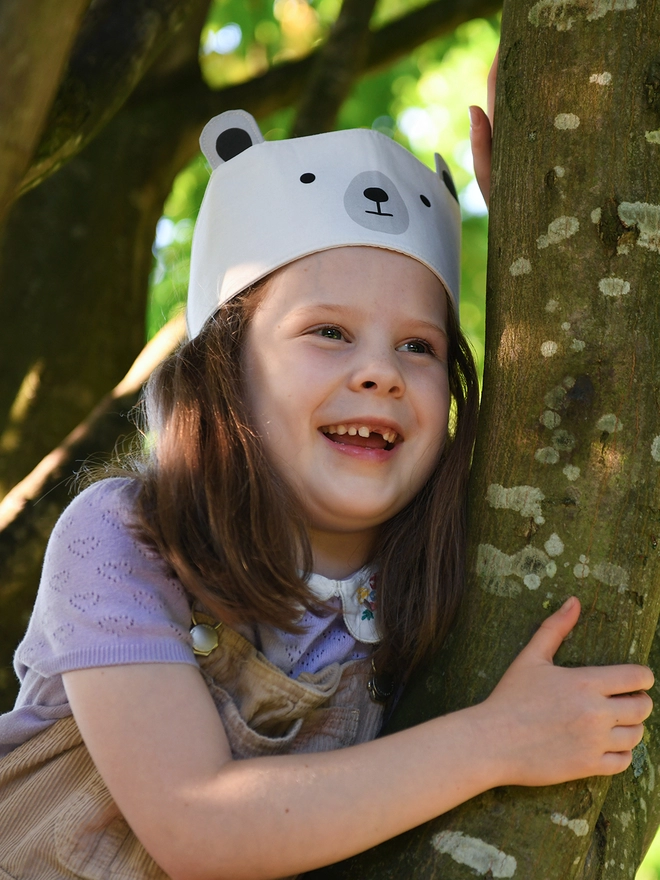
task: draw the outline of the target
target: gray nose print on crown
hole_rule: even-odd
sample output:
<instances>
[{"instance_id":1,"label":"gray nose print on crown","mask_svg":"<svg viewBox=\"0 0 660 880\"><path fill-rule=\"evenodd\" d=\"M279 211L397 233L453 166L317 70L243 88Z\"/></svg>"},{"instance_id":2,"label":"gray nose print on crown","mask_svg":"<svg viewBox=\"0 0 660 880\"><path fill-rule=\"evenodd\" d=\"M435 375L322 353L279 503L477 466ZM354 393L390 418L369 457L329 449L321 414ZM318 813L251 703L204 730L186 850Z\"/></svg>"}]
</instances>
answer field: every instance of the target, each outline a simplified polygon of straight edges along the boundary
<instances>
[{"instance_id":1,"label":"gray nose print on crown","mask_svg":"<svg viewBox=\"0 0 660 880\"><path fill-rule=\"evenodd\" d=\"M344 195L344 206L350 218L365 228L384 232L396 235L405 232L409 225L409 215L405 204L393 181L380 171L365 171L356 175L350 183Z\"/></svg>"}]
</instances>

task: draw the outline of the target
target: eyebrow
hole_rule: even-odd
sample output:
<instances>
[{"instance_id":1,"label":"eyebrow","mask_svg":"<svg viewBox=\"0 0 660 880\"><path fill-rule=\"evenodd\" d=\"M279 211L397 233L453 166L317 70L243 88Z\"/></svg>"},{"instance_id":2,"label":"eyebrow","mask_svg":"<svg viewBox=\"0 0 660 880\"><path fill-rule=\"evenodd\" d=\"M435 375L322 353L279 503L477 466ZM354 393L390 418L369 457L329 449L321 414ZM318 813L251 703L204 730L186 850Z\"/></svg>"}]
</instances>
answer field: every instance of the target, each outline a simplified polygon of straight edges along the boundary
<instances>
[{"instance_id":1,"label":"eyebrow","mask_svg":"<svg viewBox=\"0 0 660 880\"><path fill-rule=\"evenodd\" d=\"M310 305L304 305L295 311L301 313L321 310L338 314L345 312L347 306L341 306L334 304L320 302L322 303L314 303Z\"/></svg>"},{"instance_id":2,"label":"eyebrow","mask_svg":"<svg viewBox=\"0 0 660 880\"><path fill-rule=\"evenodd\" d=\"M424 326L429 328L437 332L448 339L448 334L447 330L432 322L426 321L420 318L417 322Z\"/></svg>"}]
</instances>

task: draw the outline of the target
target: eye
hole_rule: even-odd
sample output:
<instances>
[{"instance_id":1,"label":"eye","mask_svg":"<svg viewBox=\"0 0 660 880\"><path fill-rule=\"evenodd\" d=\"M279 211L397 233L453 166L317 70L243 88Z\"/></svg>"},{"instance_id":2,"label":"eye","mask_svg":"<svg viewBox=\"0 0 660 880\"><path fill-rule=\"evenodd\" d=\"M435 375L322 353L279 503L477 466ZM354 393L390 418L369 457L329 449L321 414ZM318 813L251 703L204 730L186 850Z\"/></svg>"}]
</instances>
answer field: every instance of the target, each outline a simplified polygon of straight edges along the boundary
<instances>
[{"instance_id":1,"label":"eye","mask_svg":"<svg viewBox=\"0 0 660 880\"><path fill-rule=\"evenodd\" d=\"M434 350L430 344L423 340L416 339L403 342L396 350L418 354L434 354Z\"/></svg>"},{"instance_id":2,"label":"eye","mask_svg":"<svg viewBox=\"0 0 660 880\"><path fill-rule=\"evenodd\" d=\"M300 181L305 184L311 183L315 181L316 177L313 173L309 172L305 172L300 177Z\"/></svg>"},{"instance_id":3,"label":"eye","mask_svg":"<svg viewBox=\"0 0 660 880\"><path fill-rule=\"evenodd\" d=\"M318 328L315 332L316 334L324 338L335 340L340 340L344 339L344 335L341 329L335 326L325 326Z\"/></svg>"}]
</instances>

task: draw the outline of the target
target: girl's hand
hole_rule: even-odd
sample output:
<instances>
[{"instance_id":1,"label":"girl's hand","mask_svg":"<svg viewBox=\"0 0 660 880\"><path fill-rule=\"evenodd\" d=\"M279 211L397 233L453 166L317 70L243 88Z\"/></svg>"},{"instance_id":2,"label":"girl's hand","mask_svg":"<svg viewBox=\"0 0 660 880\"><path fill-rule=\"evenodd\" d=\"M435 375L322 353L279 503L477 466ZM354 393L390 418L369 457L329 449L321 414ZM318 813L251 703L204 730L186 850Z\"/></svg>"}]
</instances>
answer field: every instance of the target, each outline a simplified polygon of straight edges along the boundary
<instances>
[{"instance_id":1,"label":"girl's hand","mask_svg":"<svg viewBox=\"0 0 660 880\"><path fill-rule=\"evenodd\" d=\"M489 202L491 167L491 150L498 58L499 52L498 48L489 73L487 83L487 115L479 106L471 106L469 110L471 123L470 130L470 137L476 178L487 206Z\"/></svg>"},{"instance_id":2,"label":"girl's hand","mask_svg":"<svg viewBox=\"0 0 660 880\"><path fill-rule=\"evenodd\" d=\"M632 749L643 739L643 722L652 711L652 700L644 691L653 685L654 678L650 668L633 664L602 667L567 668L554 666L553 658L560 645L576 624L580 613L580 602L573 596L554 614L545 620L529 643L512 664L483 706L488 706L498 729L510 746L505 773L508 783L539 786L595 775L610 775L624 770L632 761Z\"/></svg>"}]
</instances>

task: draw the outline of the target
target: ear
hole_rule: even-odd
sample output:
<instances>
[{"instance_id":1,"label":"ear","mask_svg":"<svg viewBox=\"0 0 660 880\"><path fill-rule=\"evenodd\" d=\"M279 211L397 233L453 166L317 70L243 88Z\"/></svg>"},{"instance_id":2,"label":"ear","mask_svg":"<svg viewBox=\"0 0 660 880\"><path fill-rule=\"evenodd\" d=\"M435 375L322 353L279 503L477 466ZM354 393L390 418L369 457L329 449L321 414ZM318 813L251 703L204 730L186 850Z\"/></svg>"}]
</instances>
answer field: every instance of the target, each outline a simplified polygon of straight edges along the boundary
<instances>
[{"instance_id":1,"label":"ear","mask_svg":"<svg viewBox=\"0 0 660 880\"><path fill-rule=\"evenodd\" d=\"M228 161L255 144L262 143L264 139L256 121L250 114L242 110L234 110L225 112L211 119L203 129L200 138L200 146L213 170L221 164Z\"/></svg>"},{"instance_id":2,"label":"ear","mask_svg":"<svg viewBox=\"0 0 660 880\"><path fill-rule=\"evenodd\" d=\"M445 185L454 199L458 202L458 197L455 185L452 176L446 163L440 155L436 153L435 158L436 170L438 175Z\"/></svg>"}]
</instances>

